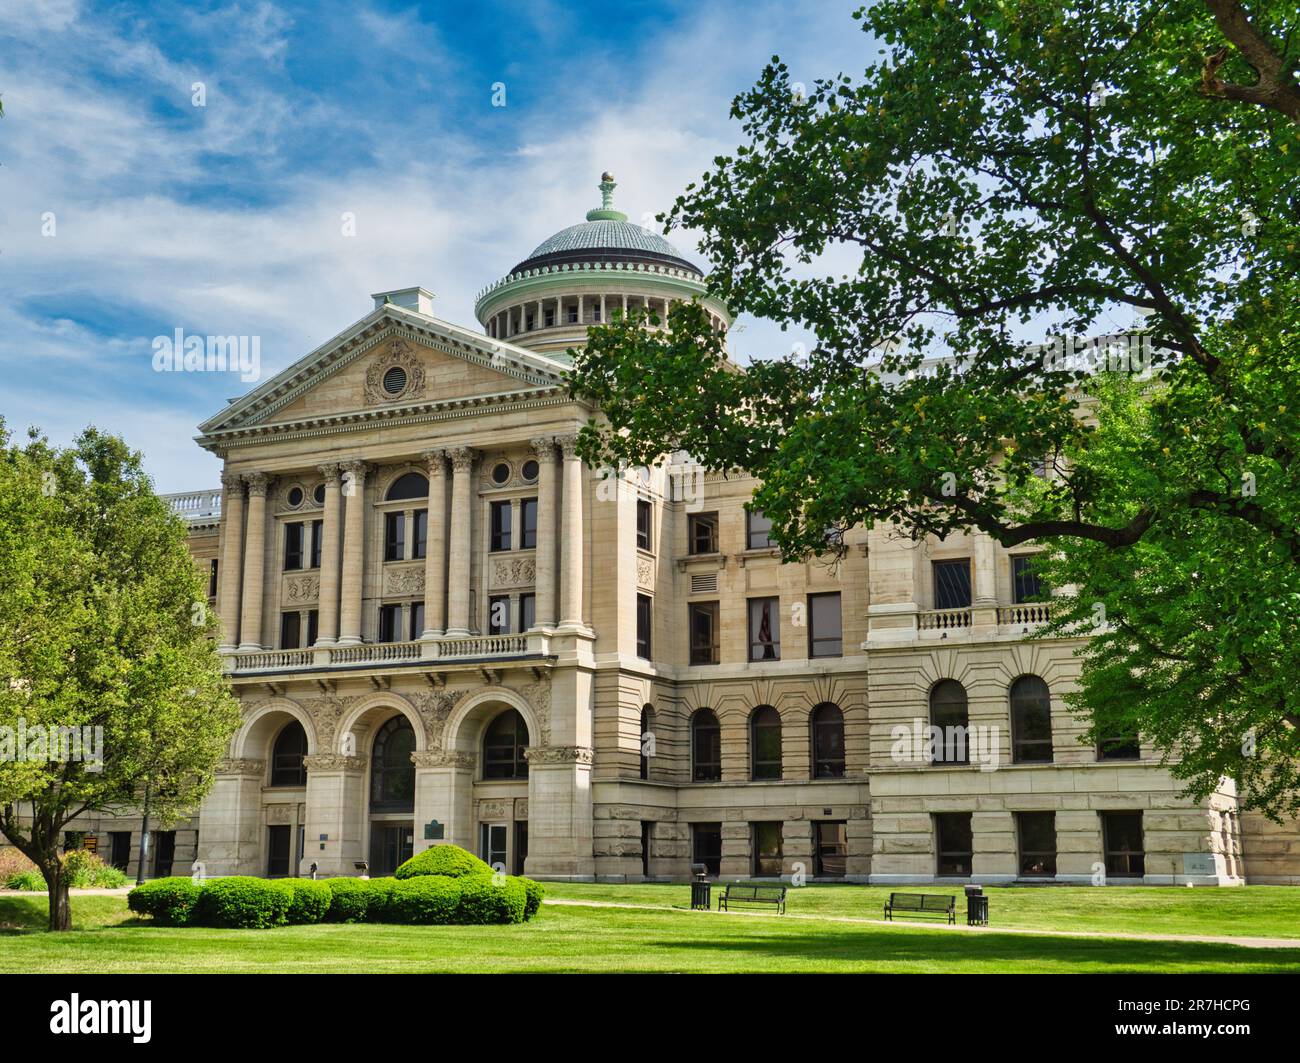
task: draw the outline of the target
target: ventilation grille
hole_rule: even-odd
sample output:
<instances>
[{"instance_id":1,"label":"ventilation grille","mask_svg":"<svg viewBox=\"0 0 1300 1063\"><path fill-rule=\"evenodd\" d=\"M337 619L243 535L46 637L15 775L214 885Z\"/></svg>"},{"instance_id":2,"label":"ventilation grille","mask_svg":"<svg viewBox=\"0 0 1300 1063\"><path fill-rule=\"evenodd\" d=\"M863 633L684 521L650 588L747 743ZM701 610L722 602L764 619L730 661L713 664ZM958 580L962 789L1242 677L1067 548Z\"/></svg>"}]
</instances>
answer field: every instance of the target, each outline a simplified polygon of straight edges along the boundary
<instances>
[{"instance_id":1,"label":"ventilation grille","mask_svg":"<svg viewBox=\"0 0 1300 1063\"><path fill-rule=\"evenodd\" d=\"M709 574L696 574L691 576L691 580L690 589L691 593L709 593L716 592L718 588L718 576L716 572Z\"/></svg>"}]
</instances>

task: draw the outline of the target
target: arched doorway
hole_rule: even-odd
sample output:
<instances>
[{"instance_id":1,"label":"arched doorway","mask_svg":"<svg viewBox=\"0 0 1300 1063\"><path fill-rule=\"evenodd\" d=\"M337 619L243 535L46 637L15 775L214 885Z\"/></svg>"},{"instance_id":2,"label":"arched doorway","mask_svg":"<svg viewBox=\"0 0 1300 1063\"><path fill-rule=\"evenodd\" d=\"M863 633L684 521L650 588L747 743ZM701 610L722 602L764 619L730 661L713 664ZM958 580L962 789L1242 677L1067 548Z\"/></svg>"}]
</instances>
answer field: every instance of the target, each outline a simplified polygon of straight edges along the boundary
<instances>
[{"instance_id":1,"label":"arched doorway","mask_svg":"<svg viewBox=\"0 0 1300 1063\"><path fill-rule=\"evenodd\" d=\"M410 756L416 749L416 735L409 720L399 712L378 729L372 746L369 789L370 839L369 873L373 877L388 876L413 853L414 831L415 767Z\"/></svg>"}]
</instances>

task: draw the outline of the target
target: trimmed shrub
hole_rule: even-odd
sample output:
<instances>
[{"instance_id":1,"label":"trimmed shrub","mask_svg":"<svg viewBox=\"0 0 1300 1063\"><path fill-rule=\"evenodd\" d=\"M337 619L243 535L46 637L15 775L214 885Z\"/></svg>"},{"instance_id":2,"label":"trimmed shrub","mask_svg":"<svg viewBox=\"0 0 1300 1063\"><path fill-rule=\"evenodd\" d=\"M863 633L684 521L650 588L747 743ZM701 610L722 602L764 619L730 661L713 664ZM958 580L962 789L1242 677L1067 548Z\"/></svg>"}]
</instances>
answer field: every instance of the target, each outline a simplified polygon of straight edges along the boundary
<instances>
[{"instance_id":1,"label":"trimmed shrub","mask_svg":"<svg viewBox=\"0 0 1300 1063\"><path fill-rule=\"evenodd\" d=\"M493 875L464 876L460 881L460 904L453 922L460 924L492 924L519 923L524 921L527 901L526 889L520 879L502 876L499 880Z\"/></svg>"},{"instance_id":2,"label":"trimmed shrub","mask_svg":"<svg viewBox=\"0 0 1300 1063\"><path fill-rule=\"evenodd\" d=\"M331 900L324 921L340 923L357 923L367 921L372 892L367 881L355 878L340 877L324 880L323 884L330 890Z\"/></svg>"},{"instance_id":3,"label":"trimmed shrub","mask_svg":"<svg viewBox=\"0 0 1300 1063\"><path fill-rule=\"evenodd\" d=\"M294 888L284 880L268 880L244 876L233 876L209 880L201 887L195 921L204 926L227 928L263 928L284 925L294 898Z\"/></svg>"},{"instance_id":4,"label":"trimmed shrub","mask_svg":"<svg viewBox=\"0 0 1300 1063\"><path fill-rule=\"evenodd\" d=\"M135 887L128 895L128 908L139 915L149 915L159 924L171 926L183 926L191 923L201 890L199 886L188 877L177 876L152 880Z\"/></svg>"},{"instance_id":5,"label":"trimmed shrub","mask_svg":"<svg viewBox=\"0 0 1300 1063\"><path fill-rule=\"evenodd\" d=\"M5 881L4 888L11 890L36 891L44 891L47 887L43 876L38 870L24 870L11 873Z\"/></svg>"},{"instance_id":6,"label":"trimmed shrub","mask_svg":"<svg viewBox=\"0 0 1300 1063\"><path fill-rule=\"evenodd\" d=\"M461 896L460 884L468 879L457 879L446 876L431 876L425 875L397 882L390 895L387 910L389 922L408 924L437 925L455 922Z\"/></svg>"},{"instance_id":7,"label":"trimmed shrub","mask_svg":"<svg viewBox=\"0 0 1300 1063\"><path fill-rule=\"evenodd\" d=\"M333 899L331 890L324 882L299 878L283 880L290 886L293 896L287 915L287 922L292 925L311 924L321 922L329 910Z\"/></svg>"},{"instance_id":8,"label":"trimmed shrub","mask_svg":"<svg viewBox=\"0 0 1300 1063\"><path fill-rule=\"evenodd\" d=\"M526 877L521 877L517 879L524 887L526 896L524 916L525 920L531 919L540 909L545 892L542 884Z\"/></svg>"},{"instance_id":9,"label":"trimmed shrub","mask_svg":"<svg viewBox=\"0 0 1300 1063\"><path fill-rule=\"evenodd\" d=\"M393 922L391 906L392 895L398 881L395 877L382 877L368 880L367 885L369 897L368 922Z\"/></svg>"},{"instance_id":10,"label":"trimmed shrub","mask_svg":"<svg viewBox=\"0 0 1300 1063\"><path fill-rule=\"evenodd\" d=\"M447 843L435 845L414 856L395 870L394 876L400 880L429 875L456 877L471 875L492 874L493 870L491 866L461 847Z\"/></svg>"}]
</instances>

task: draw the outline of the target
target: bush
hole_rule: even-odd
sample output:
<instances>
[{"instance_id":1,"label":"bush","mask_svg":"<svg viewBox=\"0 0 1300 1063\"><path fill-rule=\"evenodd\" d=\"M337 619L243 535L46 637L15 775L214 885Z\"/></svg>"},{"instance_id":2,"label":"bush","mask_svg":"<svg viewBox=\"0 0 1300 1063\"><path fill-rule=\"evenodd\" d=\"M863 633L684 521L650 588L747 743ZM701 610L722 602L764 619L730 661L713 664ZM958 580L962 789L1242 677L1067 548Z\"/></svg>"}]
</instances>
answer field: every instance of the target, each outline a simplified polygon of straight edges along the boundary
<instances>
[{"instance_id":1,"label":"bush","mask_svg":"<svg viewBox=\"0 0 1300 1063\"><path fill-rule=\"evenodd\" d=\"M324 919L332 904L332 891L325 883L308 879L298 878L284 880L292 891L292 899L287 915L287 922L292 925L312 924L320 922Z\"/></svg>"},{"instance_id":2,"label":"bush","mask_svg":"<svg viewBox=\"0 0 1300 1063\"><path fill-rule=\"evenodd\" d=\"M420 876L397 882L391 893L388 905L388 922L427 925L439 925L455 922L461 895L460 883L466 879L457 879L446 876Z\"/></svg>"},{"instance_id":3,"label":"bush","mask_svg":"<svg viewBox=\"0 0 1300 1063\"><path fill-rule=\"evenodd\" d=\"M44 876L37 870L24 870L11 873L5 881L4 888L12 890L35 891L43 891L47 888Z\"/></svg>"},{"instance_id":4,"label":"bush","mask_svg":"<svg viewBox=\"0 0 1300 1063\"><path fill-rule=\"evenodd\" d=\"M526 896L524 916L525 920L531 919L539 910L545 893L543 885L524 876L517 879L524 887Z\"/></svg>"},{"instance_id":5,"label":"bush","mask_svg":"<svg viewBox=\"0 0 1300 1063\"><path fill-rule=\"evenodd\" d=\"M242 876L232 876L210 880L201 887L195 921L204 926L227 928L263 928L285 925L294 897L294 888L284 880L271 880Z\"/></svg>"},{"instance_id":6,"label":"bush","mask_svg":"<svg viewBox=\"0 0 1300 1063\"><path fill-rule=\"evenodd\" d=\"M519 923L524 921L527 901L526 889L519 878L498 877L491 875L464 876L460 881L460 905L453 921L461 925Z\"/></svg>"},{"instance_id":7,"label":"bush","mask_svg":"<svg viewBox=\"0 0 1300 1063\"><path fill-rule=\"evenodd\" d=\"M368 880L367 885L369 896L368 922L395 922L391 905L392 895L399 881L392 877L383 877Z\"/></svg>"},{"instance_id":8,"label":"bush","mask_svg":"<svg viewBox=\"0 0 1300 1063\"><path fill-rule=\"evenodd\" d=\"M183 926L191 923L200 895L200 887L188 877L177 876L152 880L136 887L128 895L128 906L134 913L151 916L158 924L172 926Z\"/></svg>"},{"instance_id":9,"label":"bush","mask_svg":"<svg viewBox=\"0 0 1300 1063\"><path fill-rule=\"evenodd\" d=\"M491 866L461 847L446 843L432 846L403 863L393 874L399 880L428 875L455 877L471 875L493 874Z\"/></svg>"},{"instance_id":10,"label":"bush","mask_svg":"<svg viewBox=\"0 0 1300 1063\"><path fill-rule=\"evenodd\" d=\"M109 865L96 854L84 849L73 849L64 854L61 860L64 875L70 888L119 888L127 884L128 879L122 871Z\"/></svg>"},{"instance_id":11,"label":"bush","mask_svg":"<svg viewBox=\"0 0 1300 1063\"><path fill-rule=\"evenodd\" d=\"M353 923L365 922L368 917L372 892L367 881L355 878L340 877L324 880L323 884L331 891L331 902L325 917L326 922Z\"/></svg>"},{"instance_id":12,"label":"bush","mask_svg":"<svg viewBox=\"0 0 1300 1063\"><path fill-rule=\"evenodd\" d=\"M0 882L7 882L12 875L19 872L36 870L36 865L14 846L0 843Z\"/></svg>"}]
</instances>

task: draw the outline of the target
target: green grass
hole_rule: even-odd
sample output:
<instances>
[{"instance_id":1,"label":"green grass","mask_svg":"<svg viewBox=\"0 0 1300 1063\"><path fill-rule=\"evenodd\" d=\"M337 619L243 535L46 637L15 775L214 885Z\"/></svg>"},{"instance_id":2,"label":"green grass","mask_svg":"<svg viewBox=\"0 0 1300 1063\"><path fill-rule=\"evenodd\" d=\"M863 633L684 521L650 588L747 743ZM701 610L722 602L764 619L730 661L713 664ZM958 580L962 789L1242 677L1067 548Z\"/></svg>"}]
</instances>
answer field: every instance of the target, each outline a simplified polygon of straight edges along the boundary
<instances>
[{"instance_id":1,"label":"green grass","mask_svg":"<svg viewBox=\"0 0 1300 1063\"><path fill-rule=\"evenodd\" d=\"M1242 937L1279 937L1300 940L1300 887L1258 886L1239 888L1114 887L984 887L990 902L990 920L993 927L1070 931L1158 933ZM846 885L791 888L787 894L788 913L880 919L891 888ZM626 885L547 883L547 897L688 908L689 887L682 885ZM964 899L960 886L896 887L916 892L956 894L959 917L964 918ZM714 907L720 886L714 886Z\"/></svg>"},{"instance_id":2,"label":"green grass","mask_svg":"<svg viewBox=\"0 0 1300 1063\"><path fill-rule=\"evenodd\" d=\"M0 898L0 972L495 972L751 972L774 971L823 972L1300 972L1300 949L1250 949L1228 944L1075 938L845 923L827 919L705 915L671 908L683 900L686 887L547 884L552 896L663 905L656 910L545 905L536 920L519 926L431 927L322 925L258 931L159 928L133 918L122 895L73 897L74 930L65 934L46 934L44 896ZM1197 892L1134 890L997 890L993 913L1019 911L1021 919L1060 919L1076 930L1072 903L1083 919L1095 924L1105 903L1115 905L1114 918L1098 929L1214 931ZM811 887L791 892L790 914L875 916L874 899L886 891L860 887ZM1237 906L1259 895L1260 920L1237 911L1237 933L1272 936L1289 901L1264 889L1202 891ZM1176 921L1180 905L1185 917L1176 927L1151 926L1144 909Z\"/></svg>"}]
</instances>

